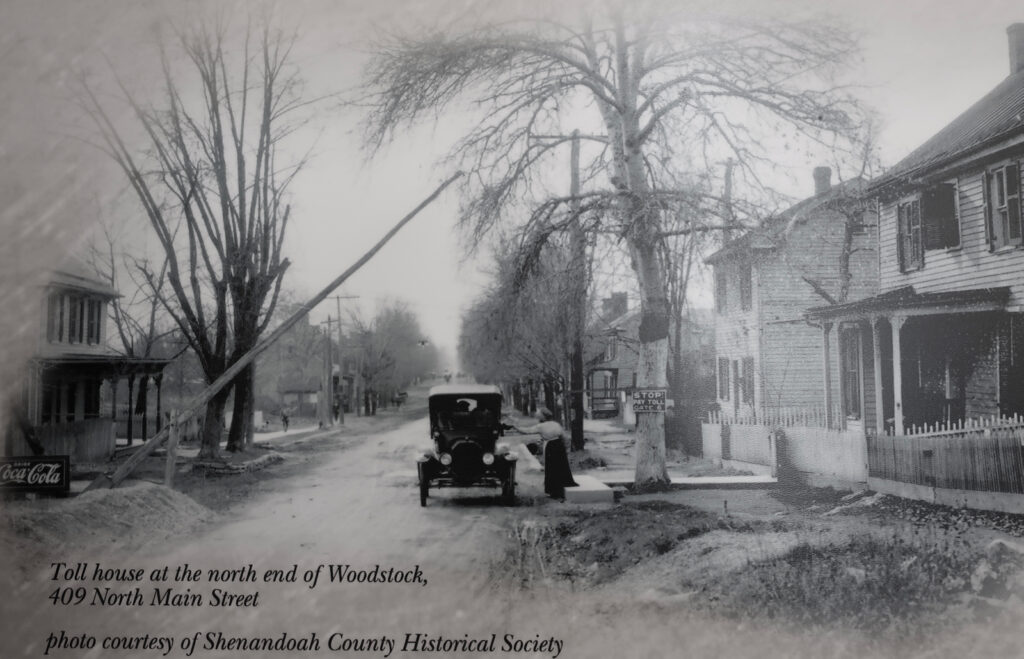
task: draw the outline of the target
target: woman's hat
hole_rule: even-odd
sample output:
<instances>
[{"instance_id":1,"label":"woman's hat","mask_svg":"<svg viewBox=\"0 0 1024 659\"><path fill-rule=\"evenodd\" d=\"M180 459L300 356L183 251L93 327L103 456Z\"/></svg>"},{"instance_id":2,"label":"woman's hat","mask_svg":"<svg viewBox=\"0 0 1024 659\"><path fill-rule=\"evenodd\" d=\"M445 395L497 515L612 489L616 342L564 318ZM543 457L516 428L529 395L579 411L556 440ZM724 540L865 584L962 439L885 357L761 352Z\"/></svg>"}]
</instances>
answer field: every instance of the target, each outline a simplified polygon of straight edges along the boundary
<instances>
[{"instance_id":1,"label":"woman's hat","mask_svg":"<svg viewBox=\"0 0 1024 659\"><path fill-rule=\"evenodd\" d=\"M544 407L539 407L537 412L541 417L545 421L553 419L553 414L548 408Z\"/></svg>"}]
</instances>

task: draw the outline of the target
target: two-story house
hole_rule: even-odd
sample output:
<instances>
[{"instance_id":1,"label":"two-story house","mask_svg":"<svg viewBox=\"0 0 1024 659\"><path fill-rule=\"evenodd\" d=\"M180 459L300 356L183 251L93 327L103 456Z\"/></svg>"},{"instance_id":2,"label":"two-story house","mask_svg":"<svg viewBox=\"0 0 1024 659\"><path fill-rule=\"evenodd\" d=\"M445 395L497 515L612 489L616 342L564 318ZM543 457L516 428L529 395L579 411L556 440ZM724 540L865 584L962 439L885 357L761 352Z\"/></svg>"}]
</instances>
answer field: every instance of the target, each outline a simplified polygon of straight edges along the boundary
<instances>
[{"instance_id":1,"label":"two-story house","mask_svg":"<svg viewBox=\"0 0 1024 659\"><path fill-rule=\"evenodd\" d=\"M35 352L28 361L19 409L14 414L22 421L20 433L8 433L3 445L5 455L29 455L35 452L30 444L40 445L46 454L71 456L72 462L105 460L113 454L115 445L117 384L122 378L132 381L138 376L159 374L167 363L167 359L133 358L118 354L108 346L106 323L109 303L119 296L117 291L94 277L84 265L72 260L52 273L40 294L35 314L38 324ZM35 441L27 441L26 434L32 435Z\"/></svg>"},{"instance_id":2,"label":"two-story house","mask_svg":"<svg viewBox=\"0 0 1024 659\"><path fill-rule=\"evenodd\" d=\"M640 345L639 338L640 313L638 309L629 310L626 293L618 292L603 300L601 313L590 329L586 354L587 369L587 411L593 417L618 416L628 425L636 422L631 406L631 391L636 388ZM705 406L713 391L706 383L713 378L714 336L710 314L704 309L687 309L677 325L675 320L670 325L671 336L668 372L672 372L675 361L674 346L678 344L680 353L679 366L679 389L686 400L672 402L676 408L696 417L696 413Z\"/></svg>"},{"instance_id":3,"label":"two-story house","mask_svg":"<svg viewBox=\"0 0 1024 659\"><path fill-rule=\"evenodd\" d=\"M602 307L597 319L588 332L589 336L585 359L588 368L586 377L587 394L585 398L587 413L593 418L619 416L624 409L624 392L636 386L639 347L638 338L640 315L637 310L629 310L627 293L617 292L602 300Z\"/></svg>"},{"instance_id":4,"label":"two-story house","mask_svg":"<svg viewBox=\"0 0 1024 659\"><path fill-rule=\"evenodd\" d=\"M877 199L880 278L880 293L867 299L812 309L807 317L827 328L838 327L843 340L839 351L860 357L842 365L838 378L844 397L859 400L875 434L903 435L916 428L947 429L986 418L1024 414L1024 230L1020 203L1024 157L1024 23L1009 27L1010 75L952 122L869 185L868 192Z\"/></svg>"},{"instance_id":5,"label":"two-story house","mask_svg":"<svg viewBox=\"0 0 1024 659\"><path fill-rule=\"evenodd\" d=\"M810 306L856 300L877 292L877 259L874 212L862 200L863 180L857 179L832 185L830 168L820 167L814 169L815 194L730 241L705 260L713 267L715 302L715 330L717 401L725 418L754 418L791 410L811 411L830 423L842 417L837 388L822 390L823 371L838 368L839 351L821 348L821 330L808 322L803 313Z\"/></svg>"}]
</instances>

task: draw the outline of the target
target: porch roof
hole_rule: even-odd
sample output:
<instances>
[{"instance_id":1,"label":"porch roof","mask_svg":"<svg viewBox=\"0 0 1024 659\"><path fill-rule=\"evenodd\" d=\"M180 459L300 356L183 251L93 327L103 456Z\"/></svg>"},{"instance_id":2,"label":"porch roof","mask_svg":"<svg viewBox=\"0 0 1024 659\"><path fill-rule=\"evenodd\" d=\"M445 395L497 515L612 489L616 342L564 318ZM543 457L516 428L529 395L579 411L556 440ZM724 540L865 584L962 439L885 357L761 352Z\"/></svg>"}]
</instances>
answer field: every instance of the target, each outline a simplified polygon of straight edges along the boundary
<instances>
[{"instance_id":1,"label":"porch roof","mask_svg":"<svg viewBox=\"0 0 1024 659\"><path fill-rule=\"evenodd\" d=\"M140 357L132 357L114 354L63 354L52 357L36 357L33 361L44 368L73 369L80 372L87 371L95 371L98 376L105 377L135 375L152 375L160 373L171 360L166 358Z\"/></svg>"},{"instance_id":2,"label":"porch roof","mask_svg":"<svg viewBox=\"0 0 1024 659\"><path fill-rule=\"evenodd\" d=\"M871 297L843 304L815 307L807 310L804 315L809 319L861 318L876 314L904 312L915 315L996 310L1004 308L1010 297L1010 287L1000 287L921 293L917 293L912 286L906 286Z\"/></svg>"}]
</instances>

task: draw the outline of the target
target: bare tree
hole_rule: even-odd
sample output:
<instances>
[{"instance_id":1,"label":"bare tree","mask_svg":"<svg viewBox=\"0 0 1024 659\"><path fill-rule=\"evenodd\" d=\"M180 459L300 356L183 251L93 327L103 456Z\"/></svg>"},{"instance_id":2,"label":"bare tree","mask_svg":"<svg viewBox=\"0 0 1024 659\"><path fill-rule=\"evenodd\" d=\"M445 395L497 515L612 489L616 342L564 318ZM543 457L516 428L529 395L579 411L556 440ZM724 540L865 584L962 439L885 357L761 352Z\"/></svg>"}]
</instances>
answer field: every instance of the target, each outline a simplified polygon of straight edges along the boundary
<instances>
[{"instance_id":1,"label":"bare tree","mask_svg":"<svg viewBox=\"0 0 1024 659\"><path fill-rule=\"evenodd\" d=\"M571 357L575 351L576 331L574 324L578 312L574 303L584 275L577 270L582 265L571 258L572 250L550 240L529 264L519 260L519 254L495 254L497 266L491 288L463 315L459 346L460 361L480 380L488 382L517 382L525 380L542 384L546 406L555 408L557 398L571 381ZM571 406L559 403L564 411Z\"/></svg>"},{"instance_id":2,"label":"bare tree","mask_svg":"<svg viewBox=\"0 0 1024 659\"><path fill-rule=\"evenodd\" d=\"M127 252L119 243L110 226L102 222L103 241L95 240L89 247L88 260L95 273L115 291L128 291L126 295L111 300L109 311L123 354L133 357L166 357L173 360L187 348L183 345L175 351L169 349L168 337L176 331L167 316L162 301L165 291L167 268L166 261L153 275L145 259ZM129 374L129 414L145 414L148 408L149 374L142 375L135 390L135 374ZM128 286L122 285L122 276L128 279ZM158 386L161 382L159 373L156 377ZM130 397L136 391L136 398L133 402Z\"/></svg>"},{"instance_id":3,"label":"bare tree","mask_svg":"<svg viewBox=\"0 0 1024 659\"><path fill-rule=\"evenodd\" d=\"M750 186L761 186L778 140L829 145L857 125L858 106L830 75L855 49L849 34L830 24L806 20L745 20L657 2L622 5L608 3L573 21L557 14L490 24L457 25L423 36L390 38L380 46L366 73L369 146L375 149L393 137L397 128L431 116L463 97L475 103L486 115L458 142L450 158L474 174L467 179L462 219L479 242L498 223L530 206L525 253L536 253L548 236L567 229L578 218L587 217L583 230L610 232L624 241L639 285L641 304L639 387L665 388L670 310L661 251L665 236L720 231L735 219L722 216L721 193L704 173L726 156L735 159L739 176ZM572 127L592 126L582 171L590 174L578 195L560 196L544 194L545 158L561 141L532 139L537 135L566 134L562 126L571 115ZM640 488L667 483L663 415L642 414L638 424L635 480ZM685 209L691 225L677 228L665 222Z\"/></svg>"},{"instance_id":4,"label":"bare tree","mask_svg":"<svg viewBox=\"0 0 1024 659\"><path fill-rule=\"evenodd\" d=\"M424 336L416 316L404 303L393 301L381 306L371 321L366 321L354 312L350 317L354 335L350 341L355 347L363 386L363 401L364 411L367 416L375 415L380 395L389 396L436 367L437 361L437 351Z\"/></svg>"},{"instance_id":5,"label":"bare tree","mask_svg":"<svg viewBox=\"0 0 1024 659\"><path fill-rule=\"evenodd\" d=\"M277 159L279 144L297 127L296 111L305 106L296 75L289 62L293 39L267 27L246 30L237 54L229 52L227 27L218 23L176 33L176 54L183 55L187 73L176 71L170 53L161 47L163 98L159 104L147 104L119 83L119 89L145 139L145 146L134 145L125 126L115 124L94 87L84 83L83 103L101 138L99 146L115 161L136 194L166 260L167 294L160 285L160 271L140 263L151 291L158 296L200 360L207 382L212 382L256 343L270 321L288 262L281 250L290 215L286 192L304 160L287 167ZM250 366L234 380L234 410L227 448L238 451L251 428L253 370ZM218 455L223 410L230 390L225 388L210 401L205 414L201 458Z\"/></svg>"}]
</instances>

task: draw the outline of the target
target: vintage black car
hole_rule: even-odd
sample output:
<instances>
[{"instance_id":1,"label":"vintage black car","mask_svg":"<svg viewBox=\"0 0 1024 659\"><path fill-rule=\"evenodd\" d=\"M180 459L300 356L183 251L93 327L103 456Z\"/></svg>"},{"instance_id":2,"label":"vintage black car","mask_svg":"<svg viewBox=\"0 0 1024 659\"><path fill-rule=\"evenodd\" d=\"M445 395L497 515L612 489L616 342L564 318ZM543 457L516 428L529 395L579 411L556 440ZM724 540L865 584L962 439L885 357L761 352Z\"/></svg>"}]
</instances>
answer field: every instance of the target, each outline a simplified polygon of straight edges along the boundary
<instances>
[{"instance_id":1,"label":"vintage black car","mask_svg":"<svg viewBox=\"0 0 1024 659\"><path fill-rule=\"evenodd\" d=\"M434 443L433 450L418 460L418 472L421 506L426 505L430 487L456 487L487 486L500 487L503 501L511 506L515 500L516 455L498 440L504 434L500 423L502 395L498 387L487 385L444 384L432 387L429 392L429 409L430 435Z\"/></svg>"}]
</instances>

